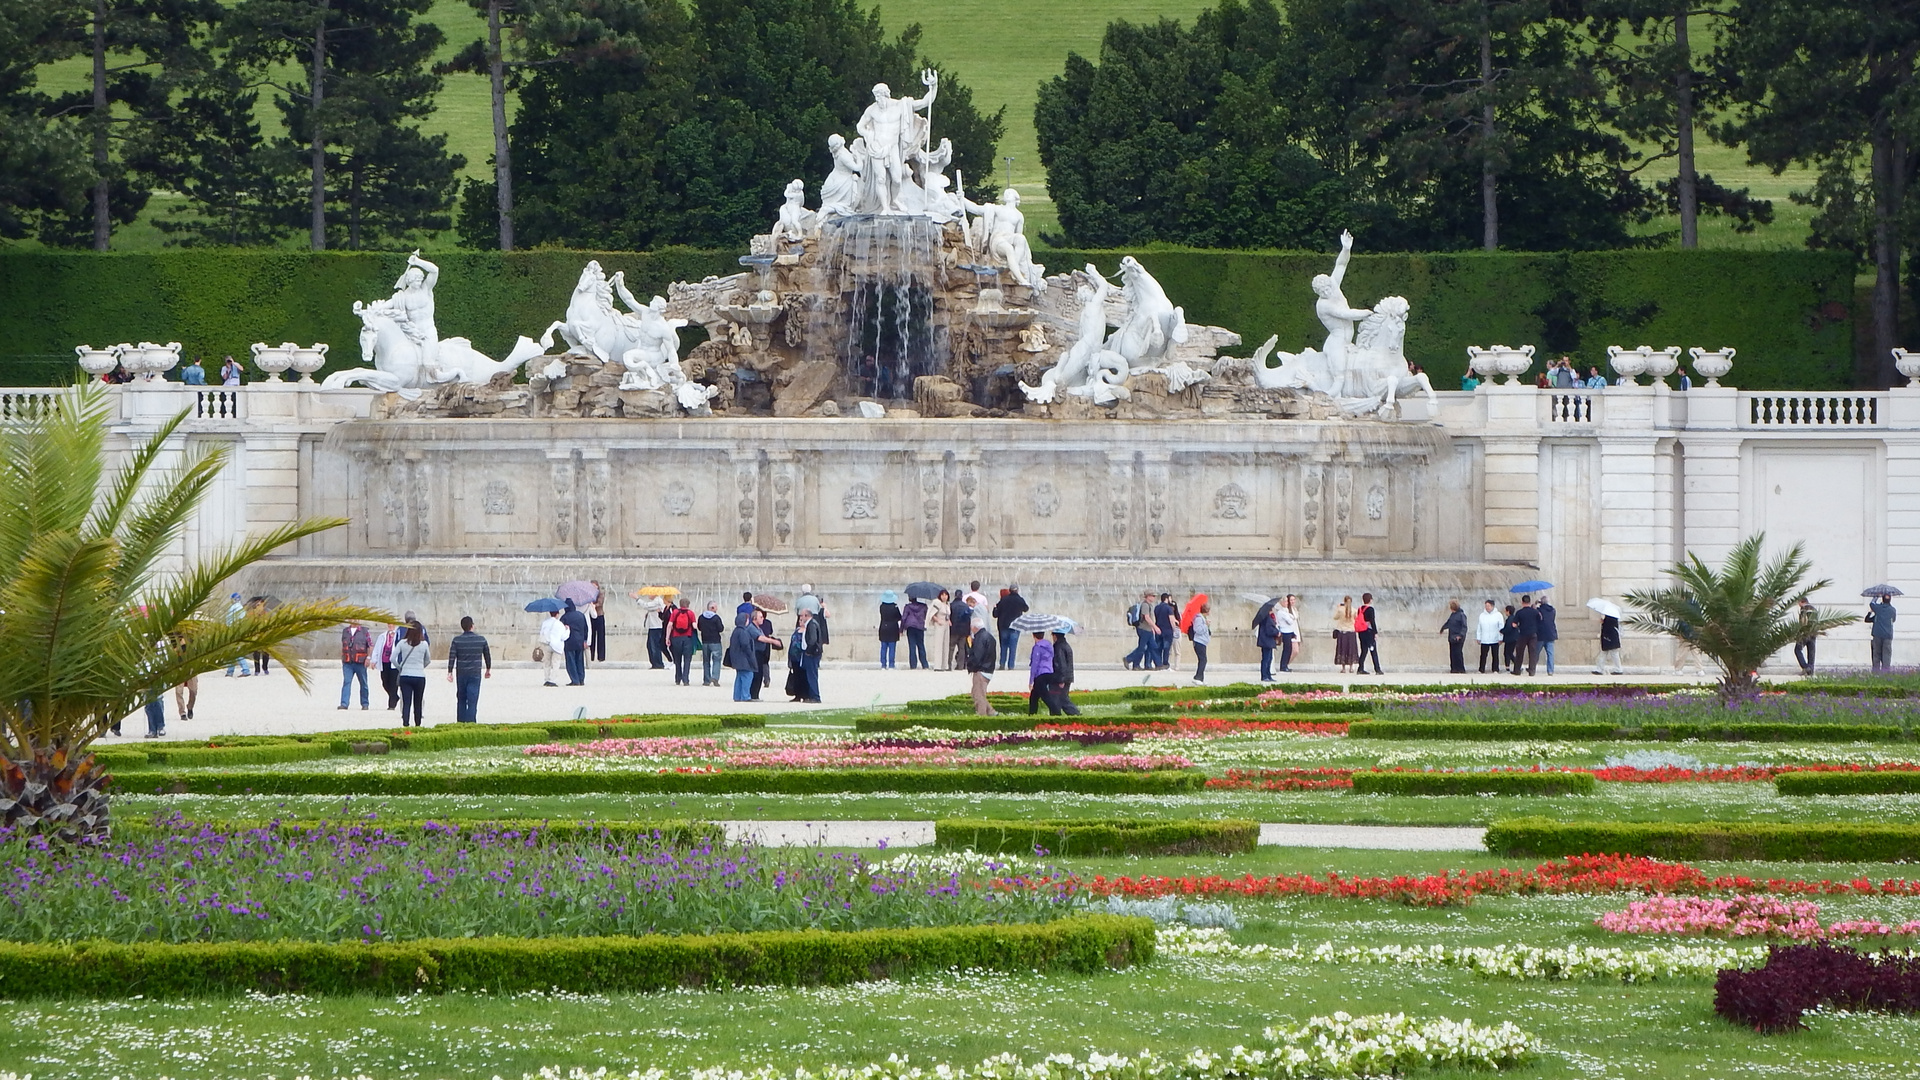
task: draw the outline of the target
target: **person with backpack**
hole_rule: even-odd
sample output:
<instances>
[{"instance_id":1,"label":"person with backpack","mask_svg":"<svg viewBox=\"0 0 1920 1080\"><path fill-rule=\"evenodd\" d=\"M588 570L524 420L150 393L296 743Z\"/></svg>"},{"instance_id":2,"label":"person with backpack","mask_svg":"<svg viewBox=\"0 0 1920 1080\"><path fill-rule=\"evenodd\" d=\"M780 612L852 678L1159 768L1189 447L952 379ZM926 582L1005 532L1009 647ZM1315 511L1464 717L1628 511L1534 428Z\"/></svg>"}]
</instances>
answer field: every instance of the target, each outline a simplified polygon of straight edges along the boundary
<instances>
[{"instance_id":1,"label":"person with backpack","mask_svg":"<svg viewBox=\"0 0 1920 1080\"><path fill-rule=\"evenodd\" d=\"M1375 674L1383 674L1377 646L1378 624L1371 593L1362 593L1361 606L1355 615L1354 628L1358 638L1360 650L1355 665L1355 673L1363 674L1367 656L1372 655Z\"/></svg>"},{"instance_id":2,"label":"person with backpack","mask_svg":"<svg viewBox=\"0 0 1920 1080\"><path fill-rule=\"evenodd\" d=\"M675 684L690 686L692 656L697 635L697 615L692 611L690 600L682 598L666 618L669 649L674 660Z\"/></svg>"},{"instance_id":3,"label":"person with backpack","mask_svg":"<svg viewBox=\"0 0 1920 1080\"><path fill-rule=\"evenodd\" d=\"M722 638L727 628L718 610L718 601L710 601L705 610L698 618L697 625L703 662L703 686L719 686L722 655Z\"/></svg>"},{"instance_id":4,"label":"person with backpack","mask_svg":"<svg viewBox=\"0 0 1920 1080\"><path fill-rule=\"evenodd\" d=\"M349 709L350 693L354 680L358 679L362 711L369 710L368 660L372 650L372 642L368 632L359 620L350 620L341 633L341 655L343 678L338 709L343 711ZM187 710L182 709L182 719L186 718Z\"/></svg>"},{"instance_id":5,"label":"person with backpack","mask_svg":"<svg viewBox=\"0 0 1920 1080\"><path fill-rule=\"evenodd\" d=\"M1123 658L1123 665L1129 669L1141 669L1151 666L1157 631L1153 621L1154 595L1149 591L1143 593L1140 601L1129 608L1125 615L1125 623L1136 631L1137 647Z\"/></svg>"},{"instance_id":6,"label":"person with backpack","mask_svg":"<svg viewBox=\"0 0 1920 1080\"><path fill-rule=\"evenodd\" d=\"M1162 592L1154 611L1154 621L1156 629L1156 652L1154 661L1150 666L1156 669L1170 668L1178 621L1178 611L1171 601L1171 593Z\"/></svg>"},{"instance_id":7,"label":"person with backpack","mask_svg":"<svg viewBox=\"0 0 1920 1080\"><path fill-rule=\"evenodd\" d=\"M891 589L882 593L879 609L879 622L877 634L879 643L879 667L884 670L896 668L898 643L902 635L902 618L897 595Z\"/></svg>"}]
</instances>

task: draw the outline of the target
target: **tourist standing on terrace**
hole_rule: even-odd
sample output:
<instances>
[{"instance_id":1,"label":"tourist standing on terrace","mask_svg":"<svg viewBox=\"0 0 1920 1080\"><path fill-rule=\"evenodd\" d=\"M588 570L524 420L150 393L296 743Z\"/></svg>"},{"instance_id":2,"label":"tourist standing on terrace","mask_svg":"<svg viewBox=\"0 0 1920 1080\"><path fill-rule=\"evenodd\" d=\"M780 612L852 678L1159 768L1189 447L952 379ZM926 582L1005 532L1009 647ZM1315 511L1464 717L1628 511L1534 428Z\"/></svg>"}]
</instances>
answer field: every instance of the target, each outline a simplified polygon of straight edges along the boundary
<instances>
[{"instance_id":1,"label":"tourist standing on terrace","mask_svg":"<svg viewBox=\"0 0 1920 1080\"><path fill-rule=\"evenodd\" d=\"M477 703L482 680L491 678L491 657L487 639L473 631L474 621L470 616L463 616L460 621L462 633L453 638L449 645L447 674L448 680L456 685L456 723L477 723Z\"/></svg>"},{"instance_id":2,"label":"tourist standing on terrace","mask_svg":"<svg viewBox=\"0 0 1920 1080\"><path fill-rule=\"evenodd\" d=\"M910 596L907 604L902 611L902 628L907 638L910 670L930 668L925 647L928 607L922 598Z\"/></svg>"},{"instance_id":3,"label":"tourist standing on terrace","mask_svg":"<svg viewBox=\"0 0 1920 1080\"><path fill-rule=\"evenodd\" d=\"M758 700L758 689L763 677L765 662L762 658L771 648L778 647L778 641L764 632L759 610L750 610L747 614L736 614L736 623L725 652L725 665L735 671L732 701L739 702Z\"/></svg>"},{"instance_id":4,"label":"tourist standing on terrace","mask_svg":"<svg viewBox=\"0 0 1920 1080\"><path fill-rule=\"evenodd\" d=\"M650 669L664 669L667 649L665 621L667 602L658 596L644 595L636 599L646 631L646 648Z\"/></svg>"},{"instance_id":5,"label":"tourist standing on terrace","mask_svg":"<svg viewBox=\"0 0 1920 1080\"><path fill-rule=\"evenodd\" d=\"M352 684L357 677L359 682L361 707L364 712L370 708L367 662L372 648L371 637L359 620L350 620L343 629L341 636L341 658L343 670L343 678L338 709L343 711L348 709ZM186 710L182 708L182 718L186 719Z\"/></svg>"},{"instance_id":6,"label":"tourist standing on terrace","mask_svg":"<svg viewBox=\"0 0 1920 1080\"><path fill-rule=\"evenodd\" d=\"M206 382L206 375L200 356L196 355L188 365L181 370L182 384L193 386L204 386Z\"/></svg>"},{"instance_id":7,"label":"tourist standing on terrace","mask_svg":"<svg viewBox=\"0 0 1920 1080\"><path fill-rule=\"evenodd\" d=\"M967 593L962 598L964 603L973 610L975 620L983 626L990 610L988 599L981 589L981 583L976 580L970 582ZM974 628L970 627L965 631L970 642Z\"/></svg>"},{"instance_id":8,"label":"tourist standing on terrace","mask_svg":"<svg viewBox=\"0 0 1920 1080\"><path fill-rule=\"evenodd\" d=\"M971 624L973 628L967 651L966 668L970 675L971 694L977 716L997 715L986 697L988 684L995 670L998 653L998 643L993 633L987 627L984 621L976 621Z\"/></svg>"},{"instance_id":9,"label":"tourist standing on terrace","mask_svg":"<svg viewBox=\"0 0 1920 1080\"><path fill-rule=\"evenodd\" d=\"M1377 644L1378 627L1376 612L1372 605L1372 593L1362 593L1361 605L1354 618L1354 628L1359 644L1355 673L1364 674L1365 663L1370 654L1373 659L1375 674L1383 674Z\"/></svg>"},{"instance_id":10,"label":"tourist standing on terrace","mask_svg":"<svg viewBox=\"0 0 1920 1080\"><path fill-rule=\"evenodd\" d=\"M1539 634L1540 646L1547 674L1552 677L1555 673L1555 644L1557 640L1557 609L1552 606L1545 596L1534 605L1540 621Z\"/></svg>"},{"instance_id":11,"label":"tourist standing on terrace","mask_svg":"<svg viewBox=\"0 0 1920 1080\"><path fill-rule=\"evenodd\" d=\"M588 624L585 615L578 610L573 600L566 599L560 620L569 632L564 644L565 663L570 686L584 686L585 670L585 651L588 635Z\"/></svg>"},{"instance_id":12,"label":"tourist standing on terrace","mask_svg":"<svg viewBox=\"0 0 1920 1080\"><path fill-rule=\"evenodd\" d=\"M1060 710L1068 715L1081 715L1081 710L1070 700L1070 691L1075 678L1074 653L1065 633L1057 631L1053 633L1054 698Z\"/></svg>"},{"instance_id":13,"label":"tourist standing on terrace","mask_svg":"<svg viewBox=\"0 0 1920 1080\"><path fill-rule=\"evenodd\" d=\"M1802 597L1798 603L1797 616L1801 626L1802 635L1796 640L1794 648L1794 657L1803 675L1811 676L1814 672L1816 646L1818 634L1809 630L1817 618L1817 611L1808 598Z\"/></svg>"},{"instance_id":14,"label":"tourist standing on terrace","mask_svg":"<svg viewBox=\"0 0 1920 1080\"><path fill-rule=\"evenodd\" d=\"M1440 631L1446 636L1449 649L1449 673L1465 673L1463 649L1467 633L1466 619L1458 599L1451 599L1448 605L1449 613Z\"/></svg>"},{"instance_id":15,"label":"tourist standing on terrace","mask_svg":"<svg viewBox=\"0 0 1920 1080\"><path fill-rule=\"evenodd\" d=\"M1494 673L1499 673L1501 666L1501 647L1504 641L1505 619L1496 608L1494 600L1484 600L1484 610L1477 616L1475 638L1480 647L1478 671L1483 674L1488 672L1490 659Z\"/></svg>"},{"instance_id":16,"label":"tourist standing on terrace","mask_svg":"<svg viewBox=\"0 0 1920 1080\"><path fill-rule=\"evenodd\" d=\"M897 594L891 590L883 591L879 608L878 638L879 642L879 667L884 670L895 668L897 659L897 646L901 636L902 616L897 601Z\"/></svg>"},{"instance_id":17,"label":"tourist standing on terrace","mask_svg":"<svg viewBox=\"0 0 1920 1080\"><path fill-rule=\"evenodd\" d=\"M423 726L423 706L425 677L431 661L430 650L420 623L412 623L406 627L405 637L395 646L394 658L402 712L402 726Z\"/></svg>"},{"instance_id":18,"label":"tourist standing on terrace","mask_svg":"<svg viewBox=\"0 0 1920 1080\"><path fill-rule=\"evenodd\" d=\"M690 686L692 657L698 634L697 617L691 608L690 600L682 597L668 619L668 630L670 650L674 660L676 684Z\"/></svg>"},{"instance_id":19,"label":"tourist standing on terrace","mask_svg":"<svg viewBox=\"0 0 1920 1080\"><path fill-rule=\"evenodd\" d=\"M1502 668L1510 670L1517 674L1519 630L1516 618L1516 608L1509 603L1503 609L1502 644Z\"/></svg>"},{"instance_id":20,"label":"tourist standing on terrace","mask_svg":"<svg viewBox=\"0 0 1920 1080\"><path fill-rule=\"evenodd\" d=\"M1257 617L1253 627L1256 634L1256 644L1261 654L1260 682L1275 681L1273 677L1273 654L1280 641L1277 616L1279 605L1276 604Z\"/></svg>"},{"instance_id":21,"label":"tourist standing on terrace","mask_svg":"<svg viewBox=\"0 0 1920 1080\"><path fill-rule=\"evenodd\" d=\"M1333 636L1335 647L1334 661L1341 673L1348 673L1358 658L1358 640L1354 625L1355 612L1353 605L1353 597L1345 595L1333 613Z\"/></svg>"},{"instance_id":22,"label":"tourist standing on terrace","mask_svg":"<svg viewBox=\"0 0 1920 1080\"><path fill-rule=\"evenodd\" d=\"M1197 665L1193 680L1204 683L1207 660L1207 648L1211 640L1211 631L1206 617L1211 605L1203 603L1190 622L1188 632L1195 654Z\"/></svg>"},{"instance_id":23,"label":"tourist standing on terrace","mask_svg":"<svg viewBox=\"0 0 1920 1080\"><path fill-rule=\"evenodd\" d=\"M942 641L942 631L947 629L951 622L949 598L951 593L943 589L936 596L926 600L926 630L934 636L935 647L943 650L943 663L938 670L952 670L951 655L951 635Z\"/></svg>"},{"instance_id":24,"label":"tourist standing on terrace","mask_svg":"<svg viewBox=\"0 0 1920 1080\"><path fill-rule=\"evenodd\" d=\"M541 654L540 658L544 663L544 686L553 687L558 685L554 680L556 669L562 662L568 633L557 612L549 612L543 621L538 634Z\"/></svg>"},{"instance_id":25,"label":"tourist standing on terrace","mask_svg":"<svg viewBox=\"0 0 1920 1080\"><path fill-rule=\"evenodd\" d=\"M1883 594L1870 606L1866 620L1871 626L1871 665L1873 671L1887 671L1891 669L1891 657L1894 628L1897 615L1890 595Z\"/></svg>"},{"instance_id":26,"label":"tourist standing on terrace","mask_svg":"<svg viewBox=\"0 0 1920 1080\"><path fill-rule=\"evenodd\" d=\"M1039 705L1045 702L1049 715L1059 715L1059 710L1052 697L1054 679L1053 656L1053 647L1043 632L1035 631L1029 657L1029 715L1034 715Z\"/></svg>"},{"instance_id":27,"label":"tourist standing on terrace","mask_svg":"<svg viewBox=\"0 0 1920 1080\"><path fill-rule=\"evenodd\" d=\"M973 616L971 608L959 598L943 590L942 597L952 597L948 609L947 671L966 671Z\"/></svg>"},{"instance_id":28,"label":"tourist standing on terrace","mask_svg":"<svg viewBox=\"0 0 1920 1080\"><path fill-rule=\"evenodd\" d=\"M999 666L1011 668L1016 664L1019 633L1010 627L1012 621L1028 611L1028 603L1019 593L1017 584L1011 584L1003 592L992 613L998 627L1001 652Z\"/></svg>"},{"instance_id":29,"label":"tourist standing on terrace","mask_svg":"<svg viewBox=\"0 0 1920 1080\"><path fill-rule=\"evenodd\" d=\"M759 701L762 689L770 683L771 665L771 655L773 651L783 649L783 645L775 635L764 613L756 608L750 612L748 617L761 637L755 647L756 675L751 687L750 700Z\"/></svg>"},{"instance_id":30,"label":"tourist standing on terrace","mask_svg":"<svg viewBox=\"0 0 1920 1080\"><path fill-rule=\"evenodd\" d=\"M1516 676L1520 674L1520 667L1523 659L1528 677L1533 677L1536 673L1539 656L1540 618L1530 595L1523 595L1520 608L1512 619L1517 632L1513 671Z\"/></svg>"},{"instance_id":31,"label":"tourist standing on terrace","mask_svg":"<svg viewBox=\"0 0 1920 1080\"><path fill-rule=\"evenodd\" d=\"M597 662L605 662L607 626L604 591L599 581L588 581L595 589L594 597L587 606L590 636L588 650L589 658Z\"/></svg>"},{"instance_id":32,"label":"tourist standing on terrace","mask_svg":"<svg viewBox=\"0 0 1920 1080\"><path fill-rule=\"evenodd\" d=\"M398 673L394 655L394 648L404 640L404 624L394 624L383 634L376 646L380 667L381 683L388 697L387 710L392 711L397 707L399 699Z\"/></svg>"},{"instance_id":33,"label":"tourist standing on terrace","mask_svg":"<svg viewBox=\"0 0 1920 1080\"><path fill-rule=\"evenodd\" d=\"M723 647L723 637L726 631L726 626L718 611L718 601L710 601L698 619L697 624L702 652L703 672L703 686L720 686L719 673L721 667Z\"/></svg>"},{"instance_id":34,"label":"tourist standing on terrace","mask_svg":"<svg viewBox=\"0 0 1920 1080\"><path fill-rule=\"evenodd\" d=\"M236 387L241 385L244 370L244 366L231 355L226 355L221 370L222 385L226 387Z\"/></svg>"},{"instance_id":35,"label":"tourist standing on terrace","mask_svg":"<svg viewBox=\"0 0 1920 1080\"><path fill-rule=\"evenodd\" d=\"M1620 623L1617 617L1603 614L1599 633L1600 651L1592 674L1602 674L1610 657L1614 668L1613 674L1618 675L1624 674L1624 669L1621 663L1621 650Z\"/></svg>"},{"instance_id":36,"label":"tourist standing on terrace","mask_svg":"<svg viewBox=\"0 0 1920 1080\"><path fill-rule=\"evenodd\" d=\"M793 701L815 703L821 702L818 669L824 643L822 625L806 607L799 610L788 661L792 670L787 689Z\"/></svg>"},{"instance_id":37,"label":"tourist standing on terrace","mask_svg":"<svg viewBox=\"0 0 1920 1080\"><path fill-rule=\"evenodd\" d=\"M1302 640L1295 594L1287 594L1275 610L1274 617L1279 636L1281 652L1279 670L1283 673L1290 673L1290 665L1296 654L1297 643Z\"/></svg>"}]
</instances>

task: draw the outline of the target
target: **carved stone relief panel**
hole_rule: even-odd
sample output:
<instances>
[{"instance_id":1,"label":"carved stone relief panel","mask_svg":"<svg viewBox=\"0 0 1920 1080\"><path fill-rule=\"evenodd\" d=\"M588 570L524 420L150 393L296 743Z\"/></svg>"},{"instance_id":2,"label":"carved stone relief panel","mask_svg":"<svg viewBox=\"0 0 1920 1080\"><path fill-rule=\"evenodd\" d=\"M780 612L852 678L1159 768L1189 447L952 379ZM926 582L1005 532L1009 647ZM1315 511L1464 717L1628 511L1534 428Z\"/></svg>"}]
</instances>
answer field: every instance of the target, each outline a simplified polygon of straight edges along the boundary
<instances>
[{"instance_id":1,"label":"carved stone relief panel","mask_svg":"<svg viewBox=\"0 0 1920 1080\"><path fill-rule=\"evenodd\" d=\"M610 503L611 493L611 476L610 465L606 450L583 452L583 466L585 474L586 512L586 546L605 548L609 542L612 511Z\"/></svg>"},{"instance_id":2,"label":"carved stone relief panel","mask_svg":"<svg viewBox=\"0 0 1920 1080\"><path fill-rule=\"evenodd\" d=\"M733 486L738 497L735 503L734 528L740 547L752 549L756 546L756 515L758 507L759 475L758 455L752 451L729 454L733 473Z\"/></svg>"},{"instance_id":3,"label":"carved stone relief panel","mask_svg":"<svg viewBox=\"0 0 1920 1080\"><path fill-rule=\"evenodd\" d=\"M482 505L483 513L488 516L511 516L516 508L511 485L503 480L488 480L485 485L482 495Z\"/></svg>"},{"instance_id":4,"label":"carved stone relief panel","mask_svg":"<svg viewBox=\"0 0 1920 1080\"><path fill-rule=\"evenodd\" d=\"M576 501L576 468L572 451L549 451L547 455L549 467L553 510L551 518L554 544L560 547L572 547L574 543L574 513Z\"/></svg>"},{"instance_id":5,"label":"carved stone relief panel","mask_svg":"<svg viewBox=\"0 0 1920 1080\"><path fill-rule=\"evenodd\" d=\"M960 457L957 462L957 481L959 492L958 512L959 516L958 530L960 546L965 547L973 545L978 529L976 517L979 507L977 496L979 485L978 460L969 455Z\"/></svg>"}]
</instances>

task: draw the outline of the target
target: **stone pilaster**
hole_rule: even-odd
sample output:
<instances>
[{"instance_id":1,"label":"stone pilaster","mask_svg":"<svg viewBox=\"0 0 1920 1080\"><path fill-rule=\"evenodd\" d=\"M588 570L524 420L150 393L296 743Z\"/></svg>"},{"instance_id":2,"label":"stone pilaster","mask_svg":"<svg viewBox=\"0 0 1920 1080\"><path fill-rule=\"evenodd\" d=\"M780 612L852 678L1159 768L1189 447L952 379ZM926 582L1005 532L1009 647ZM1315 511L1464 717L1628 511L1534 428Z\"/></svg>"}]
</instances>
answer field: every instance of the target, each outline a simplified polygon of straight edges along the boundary
<instances>
[{"instance_id":1,"label":"stone pilaster","mask_svg":"<svg viewBox=\"0 0 1920 1080\"><path fill-rule=\"evenodd\" d=\"M768 476L771 498L771 535L769 541L763 544L763 550L779 553L790 553L794 547L796 508L800 493L799 472L796 456L792 451L767 451Z\"/></svg>"},{"instance_id":2,"label":"stone pilaster","mask_svg":"<svg viewBox=\"0 0 1920 1080\"><path fill-rule=\"evenodd\" d=\"M584 519L582 523L581 548L604 549L609 546L612 516L611 499L611 475L608 449L601 447L581 449L581 468L584 474Z\"/></svg>"},{"instance_id":3,"label":"stone pilaster","mask_svg":"<svg viewBox=\"0 0 1920 1080\"><path fill-rule=\"evenodd\" d=\"M1165 551L1169 526L1169 490L1172 454L1168 451L1144 451L1142 457L1145 534L1136 550L1156 553Z\"/></svg>"},{"instance_id":4,"label":"stone pilaster","mask_svg":"<svg viewBox=\"0 0 1920 1080\"><path fill-rule=\"evenodd\" d=\"M1107 512L1100 547L1113 554L1128 554L1134 550L1143 533L1130 527L1136 515L1136 486L1135 453L1131 450L1107 452Z\"/></svg>"},{"instance_id":5,"label":"stone pilaster","mask_svg":"<svg viewBox=\"0 0 1920 1080\"><path fill-rule=\"evenodd\" d=\"M978 551L978 518L981 477L981 459L977 449L969 448L955 453L956 484L958 497L957 508L956 550L964 552Z\"/></svg>"},{"instance_id":6,"label":"stone pilaster","mask_svg":"<svg viewBox=\"0 0 1920 1080\"><path fill-rule=\"evenodd\" d=\"M737 549L744 552L758 552L764 548L759 539L760 465L758 452L751 450L729 450L728 454L734 488L739 495L734 507L734 535L737 539Z\"/></svg>"},{"instance_id":7,"label":"stone pilaster","mask_svg":"<svg viewBox=\"0 0 1920 1080\"><path fill-rule=\"evenodd\" d=\"M947 500L946 456L944 451L915 451L913 455L914 469L918 498L914 504L918 510L918 519L913 529L913 543L922 550L937 551L950 547L946 537Z\"/></svg>"},{"instance_id":8,"label":"stone pilaster","mask_svg":"<svg viewBox=\"0 0 1920 1080\"><path fill-rule=\"evenodd\" d=\"M552 498L550 520L547 527L551 530L550 546L557 549L570 550L578 547L576 506L577 502L577 470L573 451L549 449L546 453L549 469Z\"/></svg>"}]
</instances>

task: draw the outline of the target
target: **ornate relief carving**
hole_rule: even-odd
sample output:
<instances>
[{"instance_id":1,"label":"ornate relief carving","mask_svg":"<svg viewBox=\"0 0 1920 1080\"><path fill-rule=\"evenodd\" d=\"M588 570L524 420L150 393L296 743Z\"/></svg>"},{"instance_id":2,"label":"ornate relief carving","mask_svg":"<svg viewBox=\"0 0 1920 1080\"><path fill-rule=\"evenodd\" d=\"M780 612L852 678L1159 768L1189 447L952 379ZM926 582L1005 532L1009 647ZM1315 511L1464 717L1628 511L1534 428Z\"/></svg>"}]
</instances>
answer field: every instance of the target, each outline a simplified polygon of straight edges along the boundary
<instances>
[{"instance_id":1,"label":"ornate relief carving","mask_svg":"<svg viewBox=\"0 0 1920 1080\"><path fill-rule=\"evenodd\" d=\"M587 514L588 518L589 541L592 546L603 547L608 543L610 528L610 490L611 486L610 463L605 457L586 461Z\"/></svg>"},{"instance_id":2,"label":"ornate relief carving","mask_svg":"<svg viewBox=\"0 0 1920 1080\"><path fill-rule=\"evenodd\" d=\"M554 498L553 529L556 543L560 545L571 545L573 541L575 468L570 456L549 458L551 482Z\"/></svg>"},{"instance_id":3,"label":"ornate relief carving","mask_svg":"<svg viewBox=\"0 0 1920 1080\"><path fill-rule=\"evenodd\" d=\"M1303 508L1304 527L1303 536L1306 544L1312 546L1317 539L1320 511L1319 499L1322 487L1321 469L1309 466L1304 472L1303 485L1305 496Z\"/></svg>"},{"instance_id":4,"label":"ornate relief carving","mask_svg":"<svg viewBox=\"0 0 1920 1080\"><path fill-rule=\"evenodd\" d=\"M1338 471L1335 482L1336 502L1335 512L1336 519L1335 534L1338 542L1343 546L1348 541L1350 530L1352 478L1350 472L1343 468Z\"/></svg>"},{"instance_id":5,"label":"ornate relief carving","mask_svg":"<svg viewBox=\"0 0 1920 1080\"><path fill-rule=\"evenodd\" d=\"M384 513L388 546L395 549L403 547L409 512L407 492L409 487L408 466L404 460L392 460L386 467L387 481L379 486L379 495Z\"/></svg>"},{"instance_id":6,"label":"ornate relief carving","mask_svg":"<svg viewBox=\"0 0 1920 1080\"><path fill-rule=\"evenodd\" d=\"M1042 481L1034 486L1029 493L1029 506L1034 515L1041 518L1050 518L1058 511L1061 501L1061 496L1055 485L1048 481Z\"/></svg>"},{"instance_id":7,"label":"ornate relief carving","mask_svg":"<svg viewBox=\"0 0 1920 1080\"><path fill-rule=\"evenodd\" d=\"M847 488L842 497L843 509L843 517L848 520L861 519L877 519L878 499L877 494L872 486L864 482L857 482Z\"/></svg>"},{"instance_id":8,"label":"ornate relief carving","mask_svg":"<svg viewBox=\"0 0 1920 1080\"><path fill-rule=\"evenodd\" d=\"M757 502L754 496L757 483L757 471L751 463L742 463L736 467L736 484L742 495L737 504L738 515L737 532L741 545L751 544L753 540Z\"/></svg>"},{"instance_id":9,"label":"ornate relief carving","mask_svg":"<svg viewBox=\"0 0 1920 1080\"><path fill-rule=\"evenodd\" d=\"M1384 516L1386 507L1387 493L1383 484L1375 483L1368 491L1365 498L1365 512L1368 519L1376 521L1381 520Z\"/></svg>"},{"instance_id":10,"label":"ornate relief carving","mask_svg":"<svg viewBox=\"0 0 1920 1080\"><path fill-rule=\"evenodd\" d=\"M662 508L671 516L680 517L688 516L694 504L695 496L693 489L683 481L673 480L667 485L660 499Z\"/></svg>"},{"instance_id":11,"label":"ornate relief carving","mask_svg":"<svg viewBox=\"0 0 1920 1080\"><path fill-rule=\"evenodd\" d=\"M960 514L959 531L962 543L971 543L978 529L973 519L978 507L973 497L978 487L978 477L971 463L963 463L959 471L958 482L962 496L958 509Z\"/></svg>"},{"instance_id":12,"label":"ornate relief carving","mask_svg":"<svg viewBox=\"0 0 1920 1080\"><path fill-rule=\"evenodd\" d=\"M502 516L514 514L515 504L511 486L508 482L500 480L487 481L484 489L482 502L484 514L491 516Z\"/></svg>"},{"instance_id":13,"label":"ornate relief carving","mask_svg":"<svg viewBox=\"0 0 1920 1080\"><path fill-rule=\"evenodd\" d=\"M1237 484L1231 482L1222 486L1215 492L1213 501L1214 505L1213 517L1225 519L1244 519L1248 517L1250 498L1247 492Z\"/></svg>"}]
</instances>

